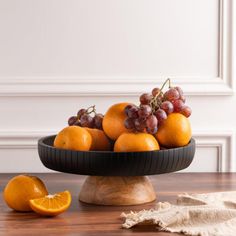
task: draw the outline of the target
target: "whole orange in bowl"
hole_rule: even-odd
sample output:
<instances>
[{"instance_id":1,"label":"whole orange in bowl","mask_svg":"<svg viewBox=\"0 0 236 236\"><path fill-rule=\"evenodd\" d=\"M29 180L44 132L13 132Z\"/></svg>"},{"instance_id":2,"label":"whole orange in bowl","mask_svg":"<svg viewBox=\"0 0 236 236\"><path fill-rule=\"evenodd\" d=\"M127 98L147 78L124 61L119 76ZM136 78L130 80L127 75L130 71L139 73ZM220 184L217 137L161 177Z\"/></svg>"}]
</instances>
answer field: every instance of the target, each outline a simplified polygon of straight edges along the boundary
<instances>
[{"instance_id":1,"label":"whole orange in bowl","mask_svg":"<svg viewBox=\"0 0 236 236\"><path fill-rule=\"evenodd\" d=\"M103 127L103 129L106 134L110 139L115 140L123 133L128 131L129 130L125 128L124 123L125 119L127 118L124 111L125 107L131 103L117 103L119 104L115 104L108 109L104 116L102 125Z\"/></svg>"},{"instance_id":2,"label":"whole orange in bowl","mask_svg":"<svg viewBox=\"0 0 236 236\"><path fill-rule=\"evenodd\" d=\"M85 128L90 134L92 138L92 143L90 149L90 150L95 151L109 151L111 148L111 144L108 138L103 131L98 129L92 128Z\"/></svg>"},{"instance_id":3,"label":"whole orange in bowl","mask_svg":"<svg viewBox=\"0 0 236 236\"><path fill-rule=\"evenodd\" d=\"M74 150L81 151L86 151L90 150L92 143L92 138L89 132L85 129L81 127L77 126L69 126L65 128L58 133L54 141L54 147L64 149Z\"/></svg>"},{"instance_id":4,"label":"whole orange in bowl","mask_svg":"<svg viewBox=\"0 0 236 236\"><path fill-rule=\"evenodd\" d=\"M45 196L49 194L43 182L38 178L34 176L24 175L18 175L10 180L6 186L3 193L5 202L6 202L9 207L17 211L32 211L29 201L32 199L40 198Z\"/></svg>"},{"instance_id":5,"label":"whole orange in bowl","mask_svg":"<svg viewBox=\"0 0 236 236\"><path fill-rule=\"evenodd\" d=\"M154 136L150 134L146 133L135 133L128 132L121 134L117 140L116 141L114 147L114 151L117 152L129 152L148 151L159 150L160 148L158 143Z\"/></svg>"},{"instance_id":6,"label":"whole orange in bowl","mask_svg":"<svg viewBox=\"0 0 236 236\"><path fill-rule=\"evenodd\" d=\"M163 146L169 148L179 147L184 146L188 144L190 140L192 135L191 126L189 120L183 115L179 113L171 113L159 128L156 134L156 137L161 146Z\"/></svg>"}]
</instances>

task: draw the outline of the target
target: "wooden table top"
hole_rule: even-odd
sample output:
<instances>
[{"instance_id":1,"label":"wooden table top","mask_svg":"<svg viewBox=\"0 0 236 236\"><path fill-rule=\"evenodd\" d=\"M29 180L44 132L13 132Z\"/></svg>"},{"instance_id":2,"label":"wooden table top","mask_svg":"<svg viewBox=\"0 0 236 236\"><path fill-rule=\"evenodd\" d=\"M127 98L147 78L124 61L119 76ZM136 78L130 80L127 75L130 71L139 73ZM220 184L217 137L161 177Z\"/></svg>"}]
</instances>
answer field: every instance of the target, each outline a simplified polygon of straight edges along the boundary
<instances>
[{"instance_id":1,"label":"wooden table top","mask_svg":"<svg viewBox=\"0 0 236 236\"><path fill-rule=\"evenodd\" d=\"M11 235L23 236L32 235L75 235L79 236L96 235L107 235L111 236L126 235L134 235L157 236L180 235L161 232L156 232L155 228L140 226L129 229L122 229L121 225L123 221L120 217L121 212L129 212L131 209L135 211L152 208L155 204L155 202L137 206L124 206L120 207L104 206L98 206L85 204L78 201L78 194L85 177L83 176L57 173L55 174L34 174L43 180L47 187L50 193L53 193L65 190L69 190L72 195L72 203L69 210L63 214L53 218L48 218L40 217L34 213L21 213L15 212L8 208L3 200L3 196L2 192L5 185L15 174L0 174L0 235L8 236ZM236 190L236 174L230 173L226 173L222 174L218 173L174 173L155 176L150 177L158 196L158 201L169 201L174 203L177 195L184 192L193 193L198 193L220 191L231 191Z\"/></svg>"}]
</instances>

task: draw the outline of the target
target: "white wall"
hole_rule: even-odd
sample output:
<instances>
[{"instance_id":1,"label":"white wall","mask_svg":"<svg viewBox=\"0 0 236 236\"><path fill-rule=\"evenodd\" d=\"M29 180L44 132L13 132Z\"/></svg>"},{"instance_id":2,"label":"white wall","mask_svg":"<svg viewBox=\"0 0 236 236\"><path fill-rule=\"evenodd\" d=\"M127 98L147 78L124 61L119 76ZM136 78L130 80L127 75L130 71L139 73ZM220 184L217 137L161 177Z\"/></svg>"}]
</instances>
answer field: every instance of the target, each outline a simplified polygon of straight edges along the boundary
<instances>
[{"instance_id":1,"label":"white wall","mask_svg":"<svg viewBox=\"0 0 236 236\"><path fill-rule=\"evenodd\" d=\"M76 113L79 108L96 104L99 111L105 112L108 106L116 102L128 101L137 102L139 94L161 84L169 76L173 82L182 86L187 94L187 101L193 110L191 121L197 144L197 150L194 162L186 171L236 171L234 151L235 147L236 117L236 98L234 94L234 84L235 78L233 72L235 65L233 58L235 54L233 23L235 28L235 6L232 0L97 0L20 0L0 0L0 172L43 172L48 171L39 161L36 144L39 137L56 132L66 125L67 118Z\"/></svg>"}]
</instances>

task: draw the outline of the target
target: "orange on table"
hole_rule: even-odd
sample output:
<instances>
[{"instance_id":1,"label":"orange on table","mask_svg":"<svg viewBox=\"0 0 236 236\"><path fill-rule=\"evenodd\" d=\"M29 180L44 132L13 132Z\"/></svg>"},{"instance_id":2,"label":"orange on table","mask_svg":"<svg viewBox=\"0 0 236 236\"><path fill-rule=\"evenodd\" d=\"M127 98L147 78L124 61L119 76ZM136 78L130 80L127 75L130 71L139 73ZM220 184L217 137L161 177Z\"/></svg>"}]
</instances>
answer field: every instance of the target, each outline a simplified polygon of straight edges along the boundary
<instances>
[{"instance_id":1,"label":"orange on table","mask_svg":"<svg viewBox=\"0 0 236 236\"><path fill-rule=\"evenodd\" d=\"M108 138L102 130L90 128L85 128L90 134L92 137L92 143L90 149L90 150L97 151L109 151L111 148L111 144Z\"/></svg>"},{"instance_id":2,"label":"orange on table","mask_svg":"<svg viewBox=\"0 0 236 236\"><path fill-rule=\"evenodd\" d=\"M107 111L104 116L102 126L103 124L103 129L106 134L110 139L115 140L123 133L128 131L129 130L125 128L124 123L125 119L127 118L124 111L125 107L132 103L119 103L111 106Z\"/></svg>"},{"instance_id":3,"label":"orange on table","mask_svg":"<svg viewBox=\"0 0 236 236\"><path fill-rule=\"evenodd\" d=\"M47 190L43 182L38 178L34 176L24 175L18 175L11 179L6 186L3 193L5 202L6 202L9 207L17 211L32 211L31 206L30 208L29 200L37 198L43 197L48 194Z\"/></svg>"},{"instance_id":4,"label":"orange on table","mask_svg":"<svg viewBox=\"0 0 236 236\"><path fill-rule=\"evenodd\" d=\"M163 146L169 148L179 147L184 146L188 144L190 140L192 135L190 122L189 121L185 116L179 113L171 113L164 122L159 128L155 136L162 147Z\"/></svg>"},{"instance_id":5,"label":"orange on table","mask_svg":"<svg viewBox=\"0 0 236 236\"><path fill-rule=\"evenodd\" d=\"M65 128L58 133L54 141L54 146L58 148L71 150L84 151L88 151L90 148L92 144L92 138L89 132L85 129L81 127L77 126L69 126Z\"/></svg>"},{"instance_id":6,"label":"orange on table","mask_svg":"<svg viewBox=\"0 0 236 236\"><path fill-rule=\"evenodd\" d=\"M158 143L154 136L150 134L146 133L135 133L128 132L121 134L117 140L116 141L114 147L114 151L117 152L129 152L148 151L159 150L160 148Z\"/></svg>"},{"instance_id":7,"label":"orange on table","mask_svg":"<svg viewBox=\"0 0 236 236\"><path fill-rule=\"evenodd\" d=\"M48 216L54 216L58 215L62 213L68 209L71 203L71 195L69 191L65 191L63 192L57 193L53 195L48 195L44 197L30 200L30 206L32 209L32 210L41 215Z\"/></svg>"}]
</instances>

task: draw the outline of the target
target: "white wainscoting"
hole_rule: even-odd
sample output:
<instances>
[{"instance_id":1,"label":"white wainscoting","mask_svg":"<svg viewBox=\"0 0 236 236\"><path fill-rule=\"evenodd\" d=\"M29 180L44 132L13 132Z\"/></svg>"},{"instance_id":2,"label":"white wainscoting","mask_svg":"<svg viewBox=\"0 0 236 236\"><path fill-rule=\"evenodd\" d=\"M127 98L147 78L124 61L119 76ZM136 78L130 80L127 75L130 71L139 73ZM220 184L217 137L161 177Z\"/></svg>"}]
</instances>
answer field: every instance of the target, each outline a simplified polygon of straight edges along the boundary
<instances>
[{"instance_id":1,"label":"white wainscoting","mask_svg":"<svg viewBox=\"0 0 236 236\"><path fill-rule=\"evenodd\" d=\"M36 144L39 137L55 133L65 125L66 119L80 108L96 104L99 112L105 112L108 106L114 103L126 101L137 102L139 94L161 84L169 76L173 83L183 87L189 104L193 110L191 121L197 143L197 149L194 161L186 171L216 171L221 172L236 171L235 141L236 127L236 108L235 85L236 49L235 45L236 3L232 0L113 0L43 0L39 1L21 0L0 1L0 172L44 172L50 171L42 166L38 157Z\"/></svg>"},{"instance_id":2,"label":"white wainscoting","mask_svg":"<svg viewBox=\"0 0 236 236\"><path fill-rule=\"evenodd\" d=\"M66 22L69 32L55 31L52 40L58 41L61 33L69 33L76 38L81 38L79 30L84 30L87 36L94 36L89 30L94 31L96 26L105 34L101 42L94 42L97 47L104 47L103 55L97 62L92 59L97 56L92 50L87 52L92 58L84 65L83 58L85 53L82 49L85 45L89 47L94 41L89 40L84 43L79 41L77 45L73 45L68 50L82 51L81 57L74 55L72 51L70 60L60 62L69 67L68 63L74 64L71 71L75 70L76 76L72 76L69 72L64 76L54 76L62 70L57 64L56 70L48 72L51 76L46 75L42 76L36 75L46 73L38 70L42 67L47 72L49 63L54 68L53 60L57 58L55 54L46 65L38 59L42 56L40 50L33 55L27 52L33 59L27 57L23 58L23 63L16 58L21 56L21 50L17 47L18 54L13 59L16 68L10 66L11 62L7 63L3 53L0 57L0 62L5 66L0 74L0 96L75 96L79 94L83 96L98 95L104 96L109 95L136 95L145 89L149 89L162 82L163 78L171 77L174 82L182 85L188 95L232 95L234 83L232 68L233 70L233 12L235 7L232 0L220 0L198 1L198 4L184 0L175 1L151 0L146 1L142 0L116 1L100 0L98 5L103 4L104 8L100 8L93 17L83 14L74 19L78 21L79 29L76 28L76 24L70 21ZM153 63L151 69L146 65L152 63L148 60L141 60L142 66L133 65L132 61L138 58L135 54L129 57L130 71L126 69L127 64L122 63L127 56L127 51L120 54L115 50L113 57L121 57L114 61L115 65L107 64L112 58L108 58L111 48L103 46L103 42L106 36L110 36L111 25L106 20L107 10L117 13L116 17L109 14L110 20L119 20L117 27L118 33L125 31L129 43L134 45L133 37L139 36L140 42L159 56L160 52L156 50L158 40L148 46L146 36L140 39L139 30L130 30L142 24L147 28L152 23L154 28L146 33L154 32L149 36L158 39L163 33L167 38L165 23L172 26L169 38L180 34L178 39L182 41L182 47L186 45L183 37L187 37L191 46L180 54L181 43L174 40L168 43L168 39L163 39L168 47L163 46L166 51L161 51L160 57L155 58L158 63ZM34 50L37 42L47 54L53 46L44 40L44 28L40 25L37 18L43 13L44 7L48 7L44 0L29 6L37 13L36 7L40 5L37 16L32 16L32 22L27 21L27 8L20 7L18 14L25 12L26 16L21 21L17 22L22 30L27 30L27 25L32 31L30 35L36 42L29 41L29 49ZM67 4L65 0L54 6L60 11L69 14L73 6L78 8L78 14L86 7L93 11L91 4L97 5L96 0L84 1L72 1L73 5ZM125 7L139 6L136 14L125 18L125 22L122 22ZM20 74L25 73L18 64L22 64L26 71L28 65L34 68L25 74L32 74L21 76L17 75L13 76L15 68ZM9 33L5 26L7 13L3 12L0 26L3 30L2 34ZM114 47L118 45L128 51L126 43L119 44L119 39L113 38L107 44L111 43ZM4 53L6 46L12 54L12 40L0 46ZM169 13L167 17L164 10L170 10L169 5L179 14L173 16ZM75 66L80 67L79 61L86 69L91 64L90 71L78 71ZM200 47L201 55L189 53L195 46ZM60 40L61 46L68 47L68 38L63 38L64 42ZM42 27L42 32L32 29L35 24ZM104 71L94 72L97 63ZM50 24L51 28L56 22L47 15ZM179 17L181 10L186 14L186 19ZM198 29L196 30L188 25L187 19ZM22 37L20 42L24 45L28 39ZM214 60L217 67L212 72L205 68L214 68ZM9 1L5 6L12 7L11 2L17 3L17 1ZM152 9L156 7L160 12L159 16ZM140 18L140 12L144 12L146 18ZM172 56L172 62L166 58L166 54ZM180 55L185 60L186 66L179 59ZM162 60L160 71L155 69ZM101 17L97 24L93 21L97 17ZM143 67L150 70L138 72ZM138 56L143 57L137 46ZM87 20L88 25L79 23ZM23 0L22 3L29 4L28 0ZM16 36L11 31L9 36ZM16 25L12 25L16 21L10 23L15 29ZM114 68L112 72L107 65ZM60 45L55 50L61 50ZM210 51L209 56L204 51ZM195 14L191 16L191 9ZM182 68L182 71L178 71L178 67ZM116 74L130 74L120 76ZM121 8L114 9L115 5ZM159 10L163 7L164 13ZM146 56L153 57L152 53ZM193 65L202 65L199 68ZM66 57L62 52L61 57ZM43 64L38 66L33 63ZM169 65L169 70L164 65ZM163 20L163 24L157 23ZM125 25L132 27L127 29ZM215 21L211 19L216 16ZM188 31L186 35L185 26ZM157 25L153 24L154 19ZM39 58L34 58L37 54ZM186 63L190 60L191 64ZM208 9L203 11L204 7ZM41 37L37 36L39 32ZM212 45L216 46L215 50ZM202 37L205 33L206 37Z\"/></svg>"},{"instance_id":3,"label":"white wainscoting","mask_svg":"<svg viewBox=\"0 0 236 236\"><path fill-rule=\"evenodd\" d=\"M206 131L202 132L195 132L193 136L196 140L197 148L195 157L193 162L190 166L186 171L191 172L199 171L214 172L231 172L235 171L234 152L235 147L234 146L234 134L230 131L224 131L219 133L210 131ZM213 150L213 154L211 153Z\"/></svg>"}]
</instances>

